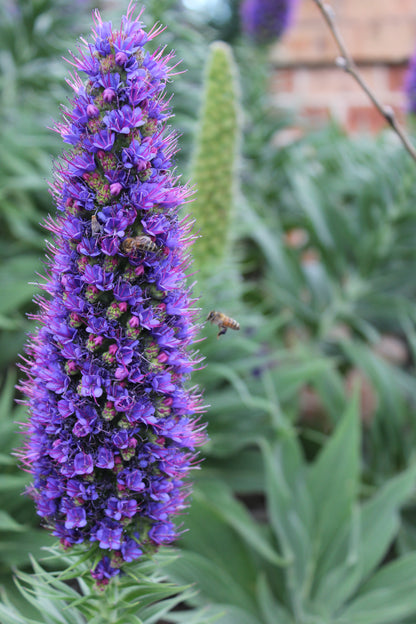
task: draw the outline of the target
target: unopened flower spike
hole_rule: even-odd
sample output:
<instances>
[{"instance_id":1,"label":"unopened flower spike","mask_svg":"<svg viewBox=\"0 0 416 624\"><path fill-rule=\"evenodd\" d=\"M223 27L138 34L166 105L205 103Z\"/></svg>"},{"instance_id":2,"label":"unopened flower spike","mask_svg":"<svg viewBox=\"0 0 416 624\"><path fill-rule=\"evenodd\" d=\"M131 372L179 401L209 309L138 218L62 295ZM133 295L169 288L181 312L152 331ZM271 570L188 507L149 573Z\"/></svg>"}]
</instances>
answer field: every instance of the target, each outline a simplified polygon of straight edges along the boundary
<instances>
[{"instance_id":1,"label":"unopened flower spike","mask_svg":"<svg viewBox=\"0 0 416 624\"><path fill-rule=\"evenodd\" d=\"M78 56L71 57L73 66L87 77L84 83L77 75L70 80L75 96L56 129L71 147L56 167L53 192L59 214L56 219L49 218L45 226L53 233L47 279L43 287L49 297L39 298L38 328L27 347L23 367L28 378L22 383L30 413L25 447L20 456L34 477L30 492L45 523L66 548L81 543L99 555L91 574L103 585L122 570L123 565L175 539L179 530L172 520L184 510L190 487L185 478L196 463L196 449L205 441L204 427L199 421L201 399L197 389L188 387L189 376L198 359L192 347L198 326L194 318L192 294L186 284L192 223L177 215L190 193L170 171L176 138L164 125L171 113L162 91L171 72L171 54L146 51L146 44L160 32L159 26L146 32L131 3L118 31L95 10L92 43L84 41Z\"/></svg>"},{"instance_id":2,"label":"unopened flower spike","mask_svg":"<svg viewBox=\"0 0 416 624\"><path fill-rule=\"evenodd\" d=\"M199 125L199 131L192 169L192 178L197 188L196 197L192 207L192 211L196 221L196 228L200 236L194 245L194 257L201 281L218 271L224 261L230 248L231 228L235 198L237 191L237 165L239 158L241 120L239 96L240 92L237 71L231 48L226 43L218 41L211 44L206 69L203 105Z\"/></svg>"}]
</instances>

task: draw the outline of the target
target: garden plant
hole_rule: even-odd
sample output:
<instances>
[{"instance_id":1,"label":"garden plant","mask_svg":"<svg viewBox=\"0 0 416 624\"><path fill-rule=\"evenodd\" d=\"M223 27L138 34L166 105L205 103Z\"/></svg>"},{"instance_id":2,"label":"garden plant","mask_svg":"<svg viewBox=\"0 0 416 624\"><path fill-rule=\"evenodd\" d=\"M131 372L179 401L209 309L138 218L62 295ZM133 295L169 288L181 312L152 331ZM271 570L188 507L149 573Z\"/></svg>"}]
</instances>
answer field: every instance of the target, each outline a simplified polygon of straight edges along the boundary
<instances>
[{"instance_id":1,"label":"garden plant","mask_svg":"<svg viewBox=\"0 0 416 624\"><path fill-rule=\"evenodd\" d=\"M87 2L9 0L0 6L1 185L0 360L2 379L0 403L0 624L206 624L411 624L416 621L416 385L414 365L416 350L415 276L416 196L412 138L385 111L388 129L377 136L350 137L333 122L282 146L278 134L297 119L294 111L277 114L268 101L268 45L296 25L297 1L225 0L222 19L210 19L180 1L116 2L93 11L93 35L87 35L93 7ZM206 320L212 310L228 315L241 329L223 334ZM317 1L330 26L339 38L335 14ZM348 64L337 63L354 78L355 67L345 48L340 49ZM70 77L61 56L72 64Z\"/></svg>"}]
</instances>

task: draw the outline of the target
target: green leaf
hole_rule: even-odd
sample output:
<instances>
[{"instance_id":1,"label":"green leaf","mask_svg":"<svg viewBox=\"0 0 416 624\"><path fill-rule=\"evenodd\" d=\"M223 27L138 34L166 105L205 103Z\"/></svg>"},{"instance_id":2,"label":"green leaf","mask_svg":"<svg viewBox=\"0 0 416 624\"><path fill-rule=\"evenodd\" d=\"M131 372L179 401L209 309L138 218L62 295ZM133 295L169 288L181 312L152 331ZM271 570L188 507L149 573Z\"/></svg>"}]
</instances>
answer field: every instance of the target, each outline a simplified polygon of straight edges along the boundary
<instances>
[{"instance_id":1,"label":"green leaf","mask_svg":"<svg viewBox=\"0 0 416 624\"><path fill-rule=\"evenodd\" d=\"M276 392L281 400L293 397L298 390L303 385L321 377L324 374L329 371L333 364L328 358L320 358L316 357L311 361L306 361L282 363L276 371L271 371L275 382Z\"/></svg>"},{"instance_id":2,"label":"green leaf","mask_svg":"<svg viewBox=\"0 0 416 624\"><path fill-rule=\"evenodd\" d=\"M23 474L19 475L2 475L0 482L0 493L14 491L21 493L25 486L28 480L27 476Z\"/></svg>"},{"instance_id":3,"label":"green leaf","mask_svg":"<svg viewBox=\"0 0 416 624\"><path fill-rule=\"evenodd\" d=\"M0 280L2 295L0 303L0 314L6 314L14 310L24 303L31 300L36 289L34 285L28 283L34 280L35 272L41 270L42 266L38 257L33 255L26 254L11 259L3 263L0 272Z\"/></svg>"},{"instance_id":4,"label":"green leaf","mask_svg":"<svg viewBox=\"0 0 416 624\"><path fill-rule=\"evenodd\" d=\"M204 462L202 470L195 474L194 480L198 483L203 483L207 480L221 480L229 486L232 491L240 494L251 493L258 493L264 491L264 481L262 465L262 459L257 448L245 448L237 453L231 454L229 448L224 450L229 457L218 457L215 452L212 460L208 457ZM227 441L231 436L230 431L226 439L220 435L213 435L210 431L210 436L214 453L218 448L217 443L226 445ZM247 446L252 443L252 439L247 439Z\"/></svg>"},{"instance_id":5,"label":"green leaf","mask_svg":"<svg viewBox=\"0 0 416 624\"><path fill-rule=\"evenodd\" d=\"M17 330L22 328L22 322L20 318L9 318L3 315L0 315L0 328L1 330L12 331Z\"/></svg>"},{"instance_id":6,"label":"green leaf","mask_svg":"<svg viewBox=\"0 0 416 624\"><path fill-rule=\"evenodd\" d=\"M389 415L386 424L391 429L396 429L397 419L402 420L405 409L404 402L403 390L410 391L411 389L414 400L416 397L416 388L413 382L411 388L404 387L403 380L400 369L392 365L374 353L367 345L356 340L352 341L343 341L339 344L343 350L355 365L366 373L373 384L375 389L383 404L385 411L388 410Z\"/></svg>"},{"instance_id":7,"label":"green leaf","mask_svg":"<svg viewBox=\"0 0 416 624\"><path fill-rule=\"evenodd\" d=\"M232 497L230 491L225 485L218 481L202 482L194 495L197 499L201 492L207 504L215 511L216 515L220 517L232 527L241 537L244 541L248 544L259 554L263 556L265 560L274 565L283 566L287 563L276 551L270 543L259 530L258 526L244 506Z\"/></svg>"},{"instance_id":8,"label":"green leaf","mask_svg":"<svg viewBox=\"0 0 416 624\"><path fill-rule=\"evenodd\" d=\"M321 208L320 196L319 198L314 185L308 178L304 176L302 172L298 171L293 174L291 180L296 199L304 210L310 222L315 235L323 246L333 248L334 244L331 233L325 220L325 216Z\"/></svg>"},{"instance_id":9,"label":"green leaf","mask_svg":"<svg viewBox=\"0 0 416 624\"><path fill-rule=\"evenodd\" d=\"M376 624L389 624L416 615L416 594L415 589L416 567L416 553L411 553L391 563L382 567L360 590L357 598L342 611L336 620L336 624Z\"/></svg>"},{"instance_id":10,"label":"green leaf","mask_svg":"<svg viewBox=\"0 0 416 624\"><path fill-rule=\"evenodd\" d=\"M179 593L174 597L163 600L159 600L154 604L140 609L140 613L143 620L146 624L158 624L162 619L165 620L166 615L173 609L177 607L178 605L190 600L195 592L190 592L188 591ZM195 612L191 610L191 613L195 619Z\"/></svg>"},{"instance_id":11,"label":"green leaf","mask_svg":"<svg viewBox=\"0 0 416 624\"><path fill-rule=\"evenodd\" d=\"M19 532L23 531L27 528L18 523L6 512L0 510L0 531L4 531Z\"/></svg>"},{"instance_id":12,"label":"green leaf","mask_svg":"<svg viewBox=\"0 0 416 624\"><path fill-rule=\"evenodd\" d=\"M197 595L195 599L199 604L213 601L220 604L238 605L242 609L250 613L256 614L256 605L246 587L241 585L232 573L230 566L221 566L204 556L195 552L183 551L180 558L168 569L169 574L176 582L183 583L195 583L202 597Z\"/></svg>"},{"instance_id":13,"label":"green leaf","mask_svg":"<svg viewBox=\"0 0 416 624\"><path fill-rule=\"evenodd\" d=\"M1 392L0 399L0 427L4 427L4 423L10 420L10 412L13 404L14 394L14 386L16 382L16 371L11 367L8 372Z\"/></svg>"},{"instance_id":14,"label":"green leaf","mask_svg":"<svg viewBox=\"0 0 416 624\"><path fill-rule=\"evenodd\" d=\"M226 604L214 604L196 611L186 611L174 612L165 616L164 619L169 622L174 622L178 624L263 624L259 621L258 616L254 616L239 607Z\"/></svg>"},{"instance_id":15,"label":"green leaf","mask_svg":"<svg viewBox=\"0 0 416 624\"><path fill-rule=\"evenodd\" d=\"M314 501L315 509L315 524L318 543L317 549L322 553L329 548L334 537L338 532L340 527L351 517L359 486L360 470L360 422L358 398L356 393L354 398L350 403L344 416L334 433L323 448L318 458L311 467L308 478L311 495Z\"/></svg>"},{"instance_id":16,"label":"green leaf","mask_svg":"<svg viewBox=\"0 0 416 624\"><path fill-rule=\"evenodd\" d=\"M40 624L39 620L34 620L23 615L15 610L15 608L11 605L7 605L0 603L0 621L4 624Z\"/></svg>"},{"instance_id":17,"label":"green leaf","mask_svg":"<svg viewBox=\"0 0 416 624\"><path fill-rule=\"evenodd\" d=\"M298 442L294 433L289 432L284 435L272 447L264 440L262 447L265 464L267 500L271 525L280 543L284 557L292 562L285 568L287 574L289 587L293 597L299 604L303 599L308 585L313 563L313 545L310 533L313 525L313 508L309 493L306 488L305 469Z\"/></svg>"},{"instance_id":18,"label":"green leaf","mask_svg":"<svg viewBox=\"0 0 416 624\"><path fill-rule=\"evenodd\" d=\"M330 612L339 608L346 601L377 566L385 555L400 526L399 512L401 507L413 493L416 480L416 465L406 471L391 479L367 502L353 515L352 520L341 528L325 558L322 563L320 579L314 599L319 603L325 604Z\"/></svg>"},{"instance_id":19,"label":"green leaf","mask_svg":"<svg viewBox=\"0 0 416 624\"><path fill-rule=\"evenodd\" d=\"M15 566L27 564L28 558L28 554L32 553L37 556L41 556L41 549L52 544L55 540L44 530L27 529L27 528L19 534L19 538L14 540L0 540L0 560L7 562L8 566Z\"/></svg>"},{"instance_id":20,"label":"green leaf","mask_svg":"<svg viewBox=\"0 0 416 624\"><path fill-rule=\"evenodd\" d=\"M5 453L0 453L0 466L11 466L15 465L16 461L9 455L3 454Z\"/></svg>"},{"instance_id":21,"label":"green leaf","mask_svg":"<svg viewBox=\"0 0 416 624\"><path fill-rule=\"evenodd\" d=\"M257 582L257 594L258 600L265 624L276 624L277 621L280 624L292 624L293 621L290 615L284 607L280 604L278 602L272 592L265 574L260 573Z\"/></svg>"},{"instance_id":22,"label":"green leaf","mask_svg":"<svg viewBox=\"0 0 416 624\"><path fill-rule=\"evenodd\" d=\"M245 595L245 603L253 605L253 590L256 571L254 557L252 552L232 527L221 518L208 500L199 493L197 488L192 503L186 522L188 531L183 535L180 543L184 548L197 552L199 556L206 557L209 564L221 570L232 579L228 599L230 603L241 605L241 594ZM182 583L195 582L192 576L176 576L177 566L183 567L183 561L182 557L169 567L169 572L175 571L173 578L176 582ZM233 587L236 591L236 597L233 596ZM221 602L225 602L222 597Z\"/></svg>"}]
</instances>

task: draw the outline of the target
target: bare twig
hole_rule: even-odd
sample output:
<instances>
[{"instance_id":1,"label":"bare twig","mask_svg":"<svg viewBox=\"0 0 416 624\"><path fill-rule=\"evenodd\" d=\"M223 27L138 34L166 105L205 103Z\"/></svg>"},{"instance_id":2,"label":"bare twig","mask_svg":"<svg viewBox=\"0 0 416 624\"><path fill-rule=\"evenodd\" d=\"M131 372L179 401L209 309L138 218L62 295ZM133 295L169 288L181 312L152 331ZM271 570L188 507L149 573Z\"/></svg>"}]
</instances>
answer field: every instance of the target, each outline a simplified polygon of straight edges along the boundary
<instances>
[{"instance_id":1,"label":"bare twig","mask_svg":"<svg viewBox=\"0 0 416 624\"><path fill-rule=\"evenodd\" d=\"M399 123L392 108L381 103L371 90L360 74L354 61L348 51L335 21L332 7L321 0L313 0L322 14L342 55L336 59L336 64L353 77L367 95L371 101L400 139L405 148L412 158L416 161L416 151L405 131Z\"/></svg>"}]
</instances>

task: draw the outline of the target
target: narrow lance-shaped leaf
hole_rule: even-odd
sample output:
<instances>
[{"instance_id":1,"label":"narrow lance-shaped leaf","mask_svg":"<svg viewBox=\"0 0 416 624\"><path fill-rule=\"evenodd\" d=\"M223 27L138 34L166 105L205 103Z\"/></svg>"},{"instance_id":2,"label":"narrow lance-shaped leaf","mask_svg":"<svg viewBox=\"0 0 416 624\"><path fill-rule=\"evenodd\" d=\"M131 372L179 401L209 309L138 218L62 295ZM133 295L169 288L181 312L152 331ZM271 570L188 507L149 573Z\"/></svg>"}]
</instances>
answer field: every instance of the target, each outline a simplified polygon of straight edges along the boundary
<instances>
[{"instance_id":1,"label":"narrow lance-shaped leaf","mask_svg":"<svg viewBox=\"0 0 416 624\"><path fill-rule=\"evenodd\" d=\"M416 553L412 552L382 567L361 589L357 598L347 605L336 620L337 624L378 624L389 624L394 621L402 621L402 618L416 615L416 595L415 588L416 566Z\"/></svg>"},{"instance_id":2,"label":"narrow lance-shaped leaf","mask_svg":"<svg viewBox=\"0 0 416 624\"><path fill-rule=\"evenodd\" d=\"M305 468L300 447L294 432L285 432L278 441L272 446L266 442L262 443L265 466L267 499L271 525L279 541L283 555L290 562L284 569L286 573L289 590L291 594L294 612L298 615L302 614L304 600L307 594L309 578L313 563L313 546L311 534L313 523L313 512L312 501L306 485Z\"/></svg>"},{"instance_id":3,"label":"narrow lance-shaped leaf","mask_svg":"<svg viewBox=\"0 0 416 624\"><path fill-rule=\"evenodd\" d=\"M354 506L358 493L360 460L359 456L360 446L360 430L358 397L357 394L348 407L347 411L335 432L324 447L319 456L312 466L309 475L309 485L311 494L314 500L316 515L315 521L317 533L319 537L318 546L320 554L330 547L331 542L345 521L352 516Z\"/></svg>"},{"instance_id":4,"label":"narrow lance-shaped leaf","mask_svg":"<svg viewBox=\"0 0 416 624\"><path fill-rule=\"evenodd\" d=\"M329 611L334 611L341 607L370 575L376 567L381 562L398 531L400 525L399 510L409 498L414 490L416 479L416 466L413 466L387 482L372 498L357 509L350 521L341 527L324 559L321 564L321 578L316 591L314 599L326 605Z\"/></svg>"},{"instance_id":5,"label":"narrow lance-shaped leaf","mask_svg":"<svg viewBox=\"0 0 416 624\"><path fill-rule=\"evenodd\" d=\"M15 581L21 595L19 603L15 606L6 593L2 594L0 602L0 621L4 624L69 624L99 624L109 621L115 624L156 624L178 604L189 600L196 591L192 588L178 586L168 582L161 569L167 560L174 557L173 553L163 553L162 558L156 555L152 562L144 559L129 567L128 574L117 577L105 592L98 590L93 579L90 575L88 561L80 562L77 568L72 570L72 574L48 571L32 558L33 573L16 572ZM56 549L49 549L52 555L49 562L58 560L60 565L68 563L70 557L60 555ZM27 603L32 606L30 615L26 615ZM189 610L189 616L199 617L195 611ZM73 587L75 580L77 589Z\"/></svg>"}]
</instances>

